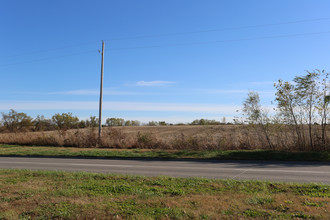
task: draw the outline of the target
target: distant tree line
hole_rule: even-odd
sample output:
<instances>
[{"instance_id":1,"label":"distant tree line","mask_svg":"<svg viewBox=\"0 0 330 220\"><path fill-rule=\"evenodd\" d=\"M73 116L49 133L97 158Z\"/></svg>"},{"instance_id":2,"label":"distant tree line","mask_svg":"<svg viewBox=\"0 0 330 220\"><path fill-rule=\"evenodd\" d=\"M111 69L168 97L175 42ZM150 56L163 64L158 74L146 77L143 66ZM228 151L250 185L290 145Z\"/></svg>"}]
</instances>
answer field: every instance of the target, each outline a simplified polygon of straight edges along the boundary
<instances>
[{"instance_id":1,"label":"distant tree line","mask_svg":"<svg viewBox=\"0 0 330 220\"><path fill-rule=\"evenodd\" d=\"M71 113L57 113L50 118L46 118L42 115L38 115L35 119L22 112L17 112L12 109L7 113L2 113L2 118L0 121L0 131L14 132L37 131L65 130L71 129L93 127L98 127L98 120L95 116L91 116L88 120L79 120L79 118Z\"/></svg>"},{"instance_id":2,"label":"distant tree line","mask_svg":"<svg viewBox=\"0 0 330 220\"><path fill-rule=\"evenodd\" d=\"M109 126L140 126L141 124L141 122L137 120L127 120L120 118L107 118L106 121L106 125Z\"/></svg>"},{"instance_id":3,"label":"distant tree line","mask_svg":"<svg viewBox=\"0 0 330 220\"><path fill-rule=\"evenodd\" d=\"M191 125L222 125L226 124L226 120L226 119L227 118L223 117L221 122L216 120L201 119L197 119L192 122ZM232 123L227 123L227 124L231 124Z\"/></svg>"},{"instance_id":4,"label":"distant tree line","mask_svg":"<svg viewBox=\"0 0 330 220\"><path fill-rule=\"evenodd\" d=\"M54 114L51 118L47 118L42 115L38 115L35 119L23 112L18 112L12 109L7 113L1 113L2 117L0 121L0 132L15 132L38 131L42 131L63 130L83 128L93 128L98 127L99 121L96 116L90 116L90 118L85 120L79 120L79 118L71 113L58 113ZM190 123L184 123L176 124L168 123L164 121L150 121L147 123L142 123L137 120L126 120L122 118L107 118L104 126L146 126L160 126L183 125L216 125L225 124L225 118L222 119L222 122L214 120L202 119L197 119Z\"/></svg>"}]
</instances>

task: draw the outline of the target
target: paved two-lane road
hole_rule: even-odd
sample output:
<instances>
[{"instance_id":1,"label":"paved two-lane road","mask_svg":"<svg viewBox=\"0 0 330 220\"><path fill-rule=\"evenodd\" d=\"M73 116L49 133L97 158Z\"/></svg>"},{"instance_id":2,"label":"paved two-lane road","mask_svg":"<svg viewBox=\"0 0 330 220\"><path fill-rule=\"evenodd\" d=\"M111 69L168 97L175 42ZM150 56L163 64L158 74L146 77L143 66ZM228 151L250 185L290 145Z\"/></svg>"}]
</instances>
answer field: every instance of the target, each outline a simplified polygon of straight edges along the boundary
<instances>
[{"instance_id":1,"label":"paved two-lane road","mask_svg":"<svg viewBox=\"0 0 330 220\"><path fill-rule=\"evenodd\" d=\"M106 159L91 159L47 158L2 157L0 157L0 169L20 169L45 170L78 171L137 175L154 176L163 175L177 177L200 177L226 179L246 180L247 179L292 182L312 182L330 184L330 163L296 162L269 162L247 161L201 161L171 160L167 161L161 160L128 160Z\"/></svg>"}]
</instances>

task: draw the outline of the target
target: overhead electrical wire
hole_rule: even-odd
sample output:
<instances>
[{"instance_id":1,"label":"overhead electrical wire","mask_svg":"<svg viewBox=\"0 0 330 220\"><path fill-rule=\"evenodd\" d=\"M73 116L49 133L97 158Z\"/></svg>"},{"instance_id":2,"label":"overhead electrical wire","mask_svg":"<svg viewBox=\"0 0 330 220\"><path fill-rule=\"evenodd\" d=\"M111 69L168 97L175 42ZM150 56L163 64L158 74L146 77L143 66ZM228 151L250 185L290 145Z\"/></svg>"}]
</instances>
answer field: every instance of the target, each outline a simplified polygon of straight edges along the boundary
<instances>
[{"instance_id":1,"label":"overhead electrical wire","mask_svg":"<svg viewBox=\"0 0 330 220\"><path fill-rule=\"evenodd\" d=\"M186 35L202 33L215 32L220 32L238 30L244 29L259 28L274 26L303 23L319 21L328 20L330 20L330 18L317 18L319 19L314 19L302 20L285 22L275 23L264 24L256 25L244 26L232 27L217 29L201 30L197 31L183 32L177 32L164 34L146 35L130 37L115 38L109 39L107 39L112 41L115 40L127 40L136 39L151 38L155 38L169 36L182 35Z\"/></svg>"},{"instance_id":2,"label":"overhead electrical wire","mask_svg":"<svg viewBox=\"0 0 330 220\"><path fill-rule=\"evenodd\" d=\"M183 35L187 35L201 33L216 32L220 32L238 30L242 29L259 28L274 26L275 26L304 23L321 21L330 20L330 18L325 17L325 18L308 19L302 20L275 23L263 24L256 25L242 26L232 27L217 29L201 30L197 31L183 32L178 32L161 34L147 35L128 37L115 38L111 38L105 41L114 41L138 39L150 38L154 38L170 36ZM100 42L102 41L100 40L96 41L91 41L78 44L69 45L61 47L53 48L25 53L16 54L12 55L4 56L0 56L0 57L5 58L14 57L33 54L42 53L63 49L77 47L95 43Z\"/></svg>"},{"instance_id":3,"label":"overhead electrical wire","mask_svg":"<svg viewBox=\"0 0 330 220\"><path fill-rule=\"evenodd\" d=\"M327 31L323 32L316 32L306 33L296 34L280 35L268 36L264 37L246 38L230 40L226 40L208 41L195 42L185 43L167 44L159 45L141 46L135 47L111 48L107 49L113 51L121 50L140 49L156 48L165 47L187 46L196 45L215 44L219 43L234 42L247 41L260 40L269 39L286 38L302 36L320 35L323 34L330 34L330 31Z\"/></svg>"},{"instance_id":4,"label":"overhead electrical wire","mask_svg":"<svg viewBox=\"0 0 330 220\"><path fill-rule=\"evenodd\" d=\"M165 47L188 46L197 45L216 44L221 43L232 42L249 41L269 39L286 38L302 36L306 36L326 34L330 34L330 31L325 31L323 32L314 32L297 34L277 35L261 37L249 38L234 39L210 41L205 41L185 43L179 43L156 45L142 46L132 47L110 48L107 50L115 51L137 49L160 48ZM182 35L186 35L199 33L214 32L227 31L243 29L254 28L258 28L272 26L292 24L311 22L318 21L326 20L330 20L330 18L320 18L316 19L313 19L296 21L266 24L247 26L235 27L219 29L184 32L173 33L154 35L149 35L133 37L119 38L114 38L105 41L137 39L148 38L153 38L167 36ZM0 67L8 66L26 63L38 62L48 60L55 59L83 54L97 52L97 49L83 52L76 53L60 56L50 57L39 59L27 61L18 62L0 65ZM100 41L92 41L83 43L65 46L61 47L30 52L31 53L24 53L13 55L5 56L8 57L12 57L33 54L41 53L63 49L77 47L95 43Z\"/></svg>"},{"instance_id":5,"label":"overhead electrical wire","mask_svg":"<svg viewBox=\"0 0 330 220\"><path fill-rule=\"evenodd\" d=\"M36 51L31 52L27 53L23 53L12 55L6 56L2 56L0 57L5 57L9 58L10 57L14 57L26 55L41 53L52 51L64 49L76 47L87 45L94 44L92 43L101 42L99 41L89 41L91 42L86 42L79 44L75 44L61 47L48 49Z\"/></svg>"},{"instance_id":6,"label":"overhead electrical wire","mask_svg":"<svg viewBox=\"0 0 330 220\"><path fill-rule=\"evenodd\" d=\"M170 44L156 45L144 46L132 47L114 48L110 48L107 50L114 51L126 50L143 49L155 48L170 47L185 46L200 45L215 44L231 42L251 41L273 39L286 38L304 36L320 35L325 34L330 34L330 31L325 31L323 32L314 32L297 34L279 35L267 36L263 37L247 38L228 40L206 41L197 42L183 43ZM19 64L36 62L48 60L55 59L83 54L95 52L97 52L96 48L95 50L91 50L83 52L76 53L60 56L51 57L33 60L13 63L0 65L0 67L9 66Z\"/></svg>"},{"instance_id":7,"label":"overhead electrical wire","mask_svg":"<svg viewBox=\"0 0 330 220\"><path fill-rule=\"evenodd\" d=\"M24 64L37 62L49 60L62 58L66 57L75 56L83 54L92 53L92 52L95 53L98 51L96 50L88 50L90 51L78 52L80 53L75 53L59 56L50 57L39 59L34 60L26 61L19 62L6 64L0 65L0 67L9 66L20 64Z\"/></svg>"}]
</instances>

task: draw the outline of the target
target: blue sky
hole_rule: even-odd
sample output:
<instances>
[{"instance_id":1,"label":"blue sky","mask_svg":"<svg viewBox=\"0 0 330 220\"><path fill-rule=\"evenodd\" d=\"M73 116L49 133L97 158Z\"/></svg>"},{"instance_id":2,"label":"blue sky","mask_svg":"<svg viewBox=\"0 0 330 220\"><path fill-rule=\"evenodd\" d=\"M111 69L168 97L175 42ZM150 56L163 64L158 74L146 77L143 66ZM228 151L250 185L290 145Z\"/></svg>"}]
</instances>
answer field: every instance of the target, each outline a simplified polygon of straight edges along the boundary
<instances>
[{"instance_id":1,"label":"blue sky","mask_svg":"<svg viewBox=\"0 0 330 220\"><path fill-rule=\"evenodd\" d=\"M146 122L152 120L165 120L169 122L189 122L197 118L204 118L220 120L224 115L229 120L238 114L236 110L240 109L248 91L259 91L264 106L270 106L274 96L273 83L279 79L292 80L294 76L304 74L304 70L321 69L330 70L329 40L330 34L330 0L248 0L165 0L82 1L2 0L0 4L0 112L7 112L11 109L25 112L34 117L40 113L50 118L54 113L71 112L83 119L98 114L98 95L100 76L100 58L101 40L105 40L104 99L103 117L119 117L127 119L135 119Z\"/></svg>"}]
</instances>

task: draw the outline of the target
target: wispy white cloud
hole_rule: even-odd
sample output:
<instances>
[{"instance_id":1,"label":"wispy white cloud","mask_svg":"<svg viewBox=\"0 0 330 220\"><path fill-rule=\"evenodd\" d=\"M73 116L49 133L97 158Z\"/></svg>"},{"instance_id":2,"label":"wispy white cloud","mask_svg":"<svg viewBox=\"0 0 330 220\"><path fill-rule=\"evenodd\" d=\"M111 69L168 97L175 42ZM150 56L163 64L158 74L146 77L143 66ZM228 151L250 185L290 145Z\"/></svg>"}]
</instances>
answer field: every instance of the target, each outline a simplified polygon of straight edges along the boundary
<instances>
[{"instance_id":1,"label":"wispy white cloud","mask_svg":"<svg viewBox=\"0 0 330 220\"><path fill-rule=\"evenodd\" d=\"M275 90L256 90L240 89L242 90L236 89L205 89L203 90L199 90L199 93L208 94L226 94L230 95L235 94L240 94L244 95L248 94L249 91L256 91L261 95L269 96L273 96L275 94Z\"/></svg>"},{"instance_id":2,"label":"wispy white cloud","mask_svg":"<svg viewBox=\"0 0 330 220\"><path fill-rule=\"evenodd\" d=\"M190 123L194 120L196 119L207 118L207 119L221 121L223 117L224 116L217 115L213 116L215 115L199 116L201 117L195 116L181 116L175 115L173 116L160 116L154 117L156 116L150 117L126 117L123 119L128 120L137 120L143 123L147 123L151 121L165 121L168 123ZM225 116L226 122L232 122L234 118L235 117L229 116Z\"/></svg>"},{"instance_id":3,"label":"wispy white cloud","mask_svg":"<svg viewBox=\"0 0 330 220\"><path fill-rule=\"evenodd\" d=\"M34 95L71 95L76 96L74 95L81 96L92 96L99 95L100 93L99 89L84 89L80 90L71 90L63 91L47 92L19 91L10 92L13 94L17 94ZM138 92L126 91L122 91L118 90L105 88L103 91L103 94L106 95L140 95L144 93Z\"/></svg>"},{"instance_id":4,"label":"wispy white cloud","mask_svg":"<svg viewBox=\"0 0 330 220\"><path fill-rule=\"evenodd\" d=\"M249 90L240 90L224 89L205 89L203 90L199 90L200 93L207 94L247 94Z\"/></svg>"},{"instance_id":5,"label":"wispy white cloud","mask_svg":"<svg viewBox=\"0 0 330 220\"><path fill-rule=\"evenodd\" d=\"M88 89L84 90L73 90L67 91L51 92L45 94L52 95L99 95L100 93L99 89ZM111 89L104 89L103 92L104 95L135 95L142 94L137 92L123 91L118 91Z\"/></svg>"},{"instance_id":6,"label":"wispy white cloud","mask_svg":"<svg viewBox=\"0 0 330 220\"><path fill-rule=\"evenodd\" d=\"M52 95L98 95L99 93L99 91L90 89L86 89L88 90L77 90L63 91L51 92L45 94Z\"/></svg>"},{"instance_id":7,"label":"wispy white cloud","mask_svg":"<svg viewBox=\"0 0 330 220\"><path fill-rule=\"evenodd\" d=\"M169 81L139 81L135 83L135 86L148 86L152 87L167 86L175 84L177 82Z\"/></svg>"},{"instance_id":8,"label":"wispy white cloud","mask_svg":"<svg viewBox=\"0 0 330 220\"><path fill-rule=\"evenodd\" d=\"M268 85L273 86L275 82L273 81L257 81L253 82L250 82L247 84L259 86Z\"/></svg>"},{"instance_id":9,"label":"wispy white cloud","mask_svg":"<svg viewBox=\"0 0 330 220\"><path fill-rule=\"evenodd\" d=\"M236 82L230 85L232 86L240 88L252 89L257 88L266 88L266 87L271 89L272 88L273 88L275 81L249 81L251 82L246 81L244 82Z\"/></svg>"},{"instance_id":10,"label":"wispy white cloud","mask_svg":"<svg viewBox=\"0 0 330 220\"><path fill-rule=\"evenodd\" d=\"M214 113L226 115L227 114L234 114L236 110L241 109L241 105L223 105L201 104L189 104L167 103L140 102L139 102L103 102L103 110L120 111L148 111L181 112L186 112L209 113ZM17 101L13 102L7 101L2 101L0 104L0 110L7 110L11 109L20 110L81 110L98 110L98 102L80 102L58 101Z\"/></svg>"},{"instance_id":11,"label":"wispy white cloud","mask_svg":"<svg viewBox=\"0 0 330 220\"><path fill-rule=\"evenodd\" d=\"M182 115L174 114L176 115L164 116L121 116L123 115L117 116L127 120L137 120L141 122L142 123L147 123L151 121L165 121L168 123L191 123L193 120L198 119L205 118L211 120L215 120L220 121L225 117L226 122L232 122L235 117L231 116L224 116L219 114L217 115L208 115L190 116ZM89 119L90 116L83 116L79 117L80 120L84 120ZM103 123L105 123L107 118L103 118Z\"/></svg>"}]
</instances>

